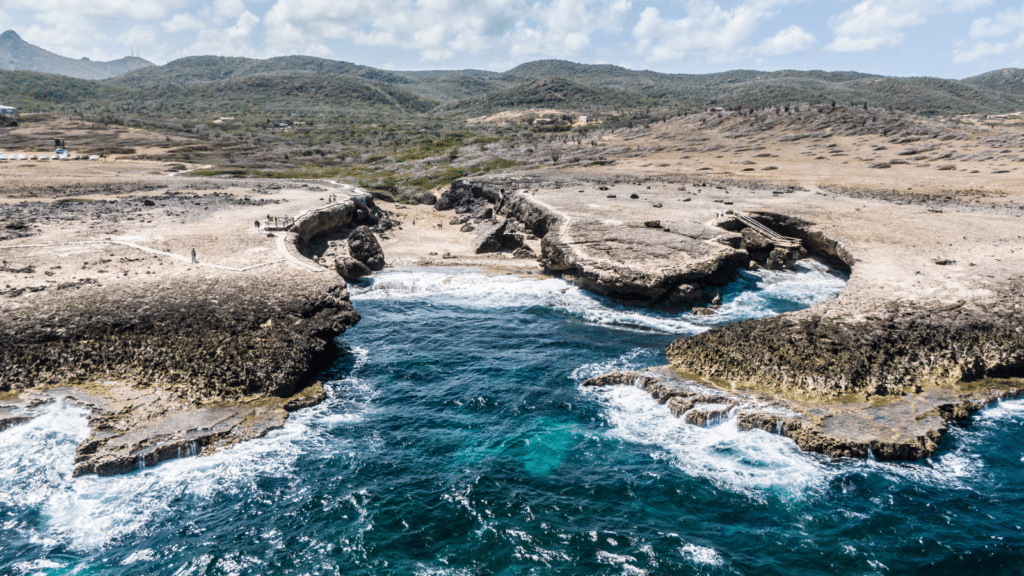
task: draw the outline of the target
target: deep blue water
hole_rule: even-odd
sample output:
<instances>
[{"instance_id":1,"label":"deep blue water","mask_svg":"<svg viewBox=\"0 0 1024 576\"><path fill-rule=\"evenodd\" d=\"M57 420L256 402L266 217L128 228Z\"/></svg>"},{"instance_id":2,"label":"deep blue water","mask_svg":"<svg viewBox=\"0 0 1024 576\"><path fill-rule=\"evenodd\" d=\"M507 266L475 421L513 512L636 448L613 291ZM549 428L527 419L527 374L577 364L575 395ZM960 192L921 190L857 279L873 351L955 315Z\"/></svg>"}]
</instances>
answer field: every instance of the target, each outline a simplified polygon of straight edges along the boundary
<instances>
[{"instance_id":1,"label":"deep blue water","mask_svg":"<svg viewBox=\"0 0 1024 576\"><path fill-rule=\"evenodd\" d=\"M169 462L127 476L70 478L75 444L89 433L83 411L66 404L53 405L39 418L0 434L0 574L232 574L418 574L422 575L553 574L1024 574L1024 445L1024 402L1007 402L987 410L963 428L953 428L937 456L915 465L828 459L799 452L789 440L759 431L738 433L732 420L708 429L685 425L639 389L583 390L581 380L611 370L664 364L664 348L671 340L717 323L800 308L838 293L844 281L818 266L795 274L746 274L728 290L722 316L703 318L643 313L587 296L563 281L440 269L388 270L354 292L363 321L340 340L336 361L323 375L332 396L325 404L293 414L285 428L216 454Z\"/></svg>"}]
</instances>

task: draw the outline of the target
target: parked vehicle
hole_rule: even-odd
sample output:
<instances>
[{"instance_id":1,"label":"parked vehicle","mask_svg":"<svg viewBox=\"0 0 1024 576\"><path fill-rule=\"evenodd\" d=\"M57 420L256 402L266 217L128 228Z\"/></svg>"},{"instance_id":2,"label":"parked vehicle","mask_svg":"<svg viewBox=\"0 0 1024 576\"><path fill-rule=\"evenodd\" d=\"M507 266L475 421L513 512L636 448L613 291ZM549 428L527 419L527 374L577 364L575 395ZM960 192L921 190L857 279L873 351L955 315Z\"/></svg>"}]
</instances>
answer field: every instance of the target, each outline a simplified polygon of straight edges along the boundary
<instances>
[{"instance_id":1,"label":"parked vehicle","mask_svg":"<svg viewBox=\"0 0 1024 576\"><path fill-rule=\"evenodd\" d=\"M8 159L6 155L1 153L0 154L0 160L6 160Z\"/></svg>"},{"instance_id":2,"label":"parked vehicle","mask_svg":"<svg viewBox=\"0 0 1024 576\"><path fill-rule=\"evenodd\" d=\"M21 154L18 156L18 160L27 160L27 155L25 154Z\"/></svg>"},{"instance_id":3,"label":"parked vehicle","mask_svg":"<svg viewBox=\"0 0 1024 576\"><path fill-rule=\"evenodd\" d=\"M39 156L39 160L42 161L47 161L49 160L49 156L44 154Z\"/></svg>"},{"instance_id":4,"label":"parked vehicle","mask_svg":"<svg viewBox=\"0 0 1024 576\"><path fill-rule=\"evenodd\" d=\"M88 157L88 160L93 161L97 161L99 160L99 156L97 155L92 155Z\"/></svg>"}]
</instances>

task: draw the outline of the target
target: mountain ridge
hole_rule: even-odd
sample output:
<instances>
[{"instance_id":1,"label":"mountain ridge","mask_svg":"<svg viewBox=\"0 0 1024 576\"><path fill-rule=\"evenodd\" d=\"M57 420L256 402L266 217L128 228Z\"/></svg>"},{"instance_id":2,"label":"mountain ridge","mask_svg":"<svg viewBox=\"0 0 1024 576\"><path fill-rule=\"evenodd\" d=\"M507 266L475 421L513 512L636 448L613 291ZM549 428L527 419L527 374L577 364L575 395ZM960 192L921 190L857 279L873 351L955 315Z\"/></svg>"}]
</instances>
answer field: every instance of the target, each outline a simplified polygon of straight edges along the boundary
<instances>
[{"instance_id":1,"label":"mountain ridge","mask_svg":"<svg viewBox=\"0 0 1024 576\"><path fill-rule=\"evenodd\" d=\"M127 57L107 62L96 62L84 59L73 59L53 53L24 41L14 30L8 30L0 34L0 70L38 72L91 80L100 80L115 77L136 69L155 66L154 64L138 57Z\"/></svg>"},{"instance_id":2,"label":"mountain ridge","mask_svg":"<svg viewBox=\"0 0 1024 576\"><path fill-rule=\"evenodd\" d=\"M476 70L392 71L341 61L298 55L262 59L216 56L188 56L157 66L136 57L100 63L65 58L29 44L11 30L0 34L0 88L6 103L29 111L47 111L65 103L96 110L135 110L198 119L208 113L260 113L269 114L314 112L318 114L387 110L402 114L437 113L479 115L512 108L540 107L610 113L629 109L697 110L711 106L740 110L784 107L794 103L867 105L930 115L1024 111L1024 70L1013 68L993 71L961 80L926 77L891 77L852 71L794 70L767 71L735 70L705 74L680 74L631 69L609 64L585 64L553 59L524 63L503 72Z\"/></svg>"}]
</instances>

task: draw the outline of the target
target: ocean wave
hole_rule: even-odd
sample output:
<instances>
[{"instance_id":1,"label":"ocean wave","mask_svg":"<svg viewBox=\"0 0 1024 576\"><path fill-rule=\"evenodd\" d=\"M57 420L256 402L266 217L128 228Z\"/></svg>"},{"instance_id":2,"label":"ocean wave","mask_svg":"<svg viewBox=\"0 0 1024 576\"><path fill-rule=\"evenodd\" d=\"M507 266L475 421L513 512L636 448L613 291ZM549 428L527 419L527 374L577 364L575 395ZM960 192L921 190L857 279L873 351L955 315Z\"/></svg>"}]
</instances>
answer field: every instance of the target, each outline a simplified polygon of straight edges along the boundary
<instances>
[{"instance_id":1,"label":"ocean wave","mask_svg":"<svg viewBox=\"0 0 1024 576\"><path fill-rule=\"evenodd\" d=\"M745 494L760 501L770 497L783 500L800 499L825 489L835 472L813 455L802 453L790 439L759 430L739 432L733 415L717 425L706 428L687 424L638 388L629 386L615 386L602 389L587 390L603 405L610 436L633 444L648 445L656 449L650 455L655 459L669 462L690 476L706 478L722 488L732 492Z\"/></svg>"},{"instance_id":2,"label":"ocean wave","mask_svg":"<svg viewBox=\"0 0 1024 576\"><path fill-rule=\"evenodd\" d=\"M797 263L797 271L741 271L737 279L722 290L723 304L714 316L697 316L684 312L668 312L627 306L588 293L562 279L522 275L490 273L476 270L443 270L428 268L402 268L390 269L351 287L353 301L388 299L422 299L479 309L545 307L558 310L592 323L614 327L651 330L672 334L693 335L718 325L742 319L763 317L801 308L836 296L845 286L846 276L816 261L807 260Z\"/></svg>"},{"instance_id":3,"label":"ocean wave","mask_svg":"<svg viewBox=\"0 0 1024 576\"><path fill-rule=\"evenodd\" d=\"M713 566L721 566L724 562L720 555L714 549L687 543L679 550L684 558L695 564Z\"/></svg>"},{"instance_id":4,"label":"ocean wave","mask_svg":"<svg viewBox=\"0 0 1024 576\"><path fill-rule=\"evenodd\" d=\"M207 502L223 494L260 495L259 481L269 478L296 479L295 463L303 454L316 454L323 458L348 449L344 443L328 436L327 429L348 422L359 422L376 392L351 375L341 381L327 384L328 391L341 384L363 388L353 394L340 395L333 392L325 403L290 414L283 428L269 432L265 437L247 441L209 455L171 460L133 474L109 477L93 476L71 477L76 446L89 436L88 412L62 399L42 408L40 416L0 433L0 449L5 456L0 467L0 482L7 495L6 507L41 510L45 523L8 525L14 533L37 544L44 552L63 545L74 551L95 551L130 535L144 532L172 510L175 501L194 499ZM356 350L358 366L365 362L365 351ZM332 419L338 412L344 417Z\"/></svg>"}]
</instances>

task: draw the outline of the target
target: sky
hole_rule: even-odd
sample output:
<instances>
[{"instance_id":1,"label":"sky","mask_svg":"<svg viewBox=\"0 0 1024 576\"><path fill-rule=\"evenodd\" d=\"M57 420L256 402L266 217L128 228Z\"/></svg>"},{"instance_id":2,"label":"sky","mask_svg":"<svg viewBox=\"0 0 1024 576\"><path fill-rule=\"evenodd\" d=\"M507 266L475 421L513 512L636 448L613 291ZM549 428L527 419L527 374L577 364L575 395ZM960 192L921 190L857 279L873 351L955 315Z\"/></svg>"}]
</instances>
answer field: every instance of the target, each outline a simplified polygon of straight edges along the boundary
<instances>
[{"instance_id":1,"label":"sky","mask_svg":"<svg viewBox=\"0 0 1024 576\"><path fill-rule=\"evenodd\" d=\"M256 58L299 54L342 60L391 70L476 69L503 71L522 63L545 58L675 73L703 73L739 69L850 70L896 76L933 76L958 79L1001 68L1024 66L1024 0L323 0L0 0L0 30L13 29L26 41L64 56L106 61L134 53L157 64L192 55L242 56Z\"/></svg>"}]
</instances>

